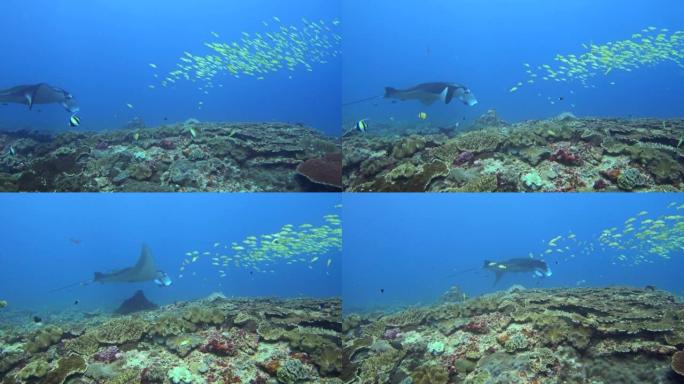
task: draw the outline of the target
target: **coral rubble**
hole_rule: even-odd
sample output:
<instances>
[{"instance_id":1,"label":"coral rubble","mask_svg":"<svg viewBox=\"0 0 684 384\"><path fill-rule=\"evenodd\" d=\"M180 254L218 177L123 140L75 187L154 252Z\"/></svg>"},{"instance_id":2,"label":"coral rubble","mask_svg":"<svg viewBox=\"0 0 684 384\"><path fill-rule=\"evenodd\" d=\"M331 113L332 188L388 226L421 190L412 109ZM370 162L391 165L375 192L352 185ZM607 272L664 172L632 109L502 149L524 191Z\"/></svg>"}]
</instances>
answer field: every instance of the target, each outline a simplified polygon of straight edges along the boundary
<instances>
[{"instance_id":1,"label":"coral rubble","mask_svg":"<svg viewBox=\"0 0 684 384\"><path fill-rule=\"evenodd\" d=\"M0 382L18 384L48 383L52 384L79 383L125 384L129 383L190 384L215 383L219 384L238 383L328 383L342 384L337 377L343 368L341 349L341 299L262 299L258 298L228 299L219 297L190 303L183 302L109 319L105 317L75 319L66 315L53 315L50 320L56 324L31 332L24 322L5 326L5 316L0 334Z\"/></svg>"},{"instance_id":2,"label":"coral rubble","mask_svg":"<svg viewBox=\"0 0 684 384\"><path fill-rule=\"evenodd\" d=\"M507 124L493 117L491 112L481 118L467 131L428 130L419 135L415 130L393 131L387 130L365 134L351 134L343 137L343 184L346 191L430 191L441 192L462 191L466 192L563 191L675 191L684 190L684 156L683 138L684 120L580 118L567 114L553 119Z\"/></svg>"},{"instance_id":3,"label":"coral rubble","mask_svg":"<svg viewBox=\"0 0 684 384\"><path fill-rule=\"evenodd\" d=\"M25 131L0 133L0 191L282 191L316 190L316 183L329 184L338 182L329 173L337 171L342 160L332 155L341 152L337 141L310 128L283 123L204 123L189 121L184 123L151 128L98 132L66 132L53 136ZM301 165L315 182L311 185L303 185L297 178L297 167Z\"/></svg>"},{"instance_id":4,"label":"coral rubble","mask_svg":"<svg viewBox=\"0 0 684 384\"><path fill-rule=\"evenodd\" d=\"M558 383L679 383L671 369L681 373L683 362L681 338L684 333L684 304L678 303L673 295L663 291L622 287L602 288L548 289L518 289L499 292L459 302L441 302L430 307L414 308L386 314L347 314L342 322L345 333L342 378L345 382L362 383Z\"/></svg>"}]
</instances>

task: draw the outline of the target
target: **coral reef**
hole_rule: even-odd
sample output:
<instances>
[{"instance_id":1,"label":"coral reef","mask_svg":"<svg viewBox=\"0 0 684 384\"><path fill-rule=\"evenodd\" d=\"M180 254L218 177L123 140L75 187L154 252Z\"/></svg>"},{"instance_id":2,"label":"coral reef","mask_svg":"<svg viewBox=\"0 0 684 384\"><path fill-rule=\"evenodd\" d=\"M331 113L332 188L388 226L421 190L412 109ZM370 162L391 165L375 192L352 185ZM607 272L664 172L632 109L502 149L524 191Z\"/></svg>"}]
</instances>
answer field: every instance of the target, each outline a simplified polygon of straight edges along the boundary
<instances>
[{"instance_id":1,"label":"coral reef","mask_svg":"<svg viewBox=\"0 0 684 384\"><path fill-rule=\"evenodd\" d=\"M429 191L440 192L463 191L675 191L684 190L684 150L681 132L684 127L684 120L580 118L568 114L552 119L508 124L501 122L491 110L466 131L426 130L417 135L416 130L393 126L363 135L348 135L343 137L343 183L345 191Z\"/></svg>"},{"instance_id":2,"label":"coral reef","mask_svg":"<svg viewBox=\"0 0 684 384\"><path fill-rule=\"evenodd\" d=\"M263 299L257 298L229 299L215 296L195 302L181 302L126 316L73 317L70 312L51 314L51 325L30 331L23 316L11 317L7 310L0 315L0 382L10 384L29 384L42 383L55 384L100 383L104 384L155 383L159 384L180 383L186 384L223 383L340 383L338 377L343 369L341 354L341 299ZM32 345L31 353L24 349Z\"/></svg>"},{"instance_id":3,"label":"coral reef","mask_svg":"<svg viewBox=\"0 0 684 384\"><path fill-rule=\"evenodd\" d=\"M339 142L312 129L285 123L208 123L195 121L190 123L102 132L66 132L53 136L28 131L0 132L0 191L219 191L302 191L311 186L305 186L296 178L298 166L302 164L300 171L319 183L333 182L339 189Z\"/></svg>"},{"instance_id":4,"label":"coral reef","mask_svg":"<svg viewBox=\"0 0 684 384\"><path fill-rule=\"evenodd\" d=\"M325 191L341 191L342 187L342 182L341 178L342 170L342 153L331 153L319 158L309 159L299 164L296 169L297 174L309 181L312 185L306 185L305 188L312 191L318 190Z\"/></svg>"},{"instance_id":5,"label":"coral reef","mask_svg":"<svg viewBox=\"0 0 684 384\"><path fill-rule=\"evenodd\" d=\"M672 294L650 288L610 287L604 288L546 289L512 289L456 302L440 302L428 307L406 309L395 313L349 314L344 319L346 337L343 348L345 363L341 376L345 382L362 383L535 383L539 384L552 383L674 383L679 382L671 371L681 371L684 360L677 341L684 333L684 303L677 302Z\"/></svg>"}]
</instances>

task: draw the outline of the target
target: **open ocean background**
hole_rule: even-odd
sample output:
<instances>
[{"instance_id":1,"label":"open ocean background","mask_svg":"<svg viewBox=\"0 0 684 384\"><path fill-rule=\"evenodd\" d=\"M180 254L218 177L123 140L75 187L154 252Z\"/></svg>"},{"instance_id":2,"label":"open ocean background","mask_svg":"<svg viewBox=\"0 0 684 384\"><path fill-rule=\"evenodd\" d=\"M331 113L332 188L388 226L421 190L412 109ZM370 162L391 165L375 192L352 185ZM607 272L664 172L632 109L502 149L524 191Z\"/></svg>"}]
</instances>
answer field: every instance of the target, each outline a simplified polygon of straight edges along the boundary
<instances>
[{"instance_id":1,"label":"open ocean background","mask_svg":"<svg viewBox=\"0 0 684 384\"><path fill-rule=\"evenodd\" d=\"M240 242L247 237L278 232L284 224L324 225L323 215L340 213L338 195L327 194L134 194L6 194L0 199L2 244L0 251L0 292L13 308L42 309L112 310L140 288L152 302L166 304L179 300L200 299L214 292L222 292L225 296L320 297L341 296L341 252L335 251L321 257L317 263L272 264L273 273L252 273L246 268L219 268L211 265L211 256L203 256L185 269L183 278L179 278L179 268L188 251L215 252L214 243ZM94 283L48 294L52 289L91 279L95 271L107 272L133 266L137 260L143 243L148 245L159 269L166 271L173 280L172 286L161 288L152 282L140 283L105 284ZM220 278L217 269L225 269L228 277ZM229 255L233 253L221 247L222 253ZM326 266L327 258L332 258L331 266ZM74 300L79 300L78 307L74 308Z\"/></svg>"},{"instance_id":2,"label":"open ocean background","mask_svg":"<svg viewBox=\"0 0 684 384\"><path fill-rule=\"evenodd\" d=\"M669 261L656 256L648 256L653 262L635 266L615 259L622 253L634 256L635 252L604 249L598 245L598 237L604 229L615 227L622 229L626 220L642 211L649 212L638 220L665 215L678 215L684 211L668 206L672 203L682 204L684 200L676 194L460 194L344 194L344 239L343 296L345 311L389 310L412 305L433 303L452 286L457 286L470 297L505 289L515 284L530 288L624 285L642 287L650 285L684 296L684 287L680 272L684 270L684 251L673 252ZM494 273L482 269L485 259L499 261L513 258L528 257L529 253L546 261L553 273L551 277L540 279L532 277L532 273L507 274L494 286ZM544 254L550 240L557 236L565 237L557 244L571 247L563 253ZM582 243L595 242L594 251L585 252ZM576 242L565 241L570 233L575 233Z\"/></svg>"},{"instance_id":3,"label":"open ocean background","mask_svg":"<svg viewBox=\"0 0 684 384\"><path fill-rule=\"evenodd\" d=\"M198 83L179 81L174 87L162 88L158 83L176 64L185 51L200 55L210 53L204 42L239 42L244 31L251 35L276 30L273 16L278 17L283 25L301 26L301 18L330 22L339 18L340 6L338 1L302 0L291 2L272 0L214 0L180 1L148 0L39 1L3 0L0 15L0 32L4 37L0 42L3 58L0 62L0 90L17 85L44 82L63 88L72 93L80 105L81 130L117 129L138 116L149 126L181 122L193 117L202 121L281 121L305 124L331 135L340 133L341 60L339 55L325 64L312 64L313 72L308 72L300 65L293 73L285 69L266 75L264 81L243 75L240 79L218 74L216 82L224 85L205 94L198 89ZM0 129L27 128L60 132L68 129L68 115L57 105L38 106L32 111L21 105L0 106ZM158 66L159 79L154 78L150 62ZM221 38L215 38L210 32L216 32ZM156 84L155 90L147 87Z\"/></svg>"},{"instance_id":4,"label":"open ocean background","mask_svg":"<svg viewBox=\"0 0 684 384\"><path fill-rule=\"evenodd\" d=\"M472 109L455 100L447 106L440 102L426 107L415 101L393 103L380 99L344 107L343 120L347 130L359 119L370 118L370 133L375 123L397 124L450 125L459 122L463 127L493 107L501 118L510 122L553 117L568 110L578 116L633 117L681 117L684 103L684 69L669 60L658 65L641 67L630 72L615 70L604 76L602 71L584 87L578 82L537 81L534 85L528 85L524 62L534 67L544 64L557 65L553 58L558 54L578 56L586 51L581 44L602 44L630 39L632 35L650 26L669 30L668 34L683 30L684 3L676 0L633 1L605 0L542 1L538 0L428 0L424 1L346 0L342 2L343 26L343 102L347 103L373 96L381 96L386 85L401 88L432 81L456 82L468 86L480 101ZM417 117L419 112L426 112L429 118L421 123ZM519 82L525 83L516 93L508 91Z\"/></svg>"}]
</instances>

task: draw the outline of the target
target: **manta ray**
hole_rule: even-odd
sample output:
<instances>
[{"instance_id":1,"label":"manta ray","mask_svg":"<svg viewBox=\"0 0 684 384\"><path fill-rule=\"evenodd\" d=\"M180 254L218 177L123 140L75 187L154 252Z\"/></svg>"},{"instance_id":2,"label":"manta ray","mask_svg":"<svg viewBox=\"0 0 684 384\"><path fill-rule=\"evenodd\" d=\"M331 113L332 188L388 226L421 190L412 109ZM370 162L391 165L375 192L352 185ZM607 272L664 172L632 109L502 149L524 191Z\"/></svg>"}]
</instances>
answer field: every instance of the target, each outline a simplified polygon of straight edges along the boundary
<instances>
[{"instance_id":1,"label":"manta ray","mask_svg":"<svg viewBox=\"0 0 684 384\"><path fill-rule=\"evenodd\" d=\"M403 101L408 100L417 100L426 105L430 105L439 99L448 105L454 97L455 97L468 106L475 106L478 102L471 90L463 85L453 83L441 82L431 82L429 83L424 83L405 89L398 89L391 87L386 87L384 97L387 98L398 99Z\"/></svg>"},{"instance_id":2,"label":"manta ray","mask_svg":"<svg viewBox=\"0 0 684 384\"><path fill-rule=\"evenodd\" d=\"M519 273L532 272L534 277L550 277L553 273L546 262L542 260L531 258L515 258L499 262L485 260L483 268L495 273L495 285L502 278L504 274L514 272Z\"/></svg>"},{"instance_id":3,"label":"manta ray","mask_svg":"<svg viewBox=\"0 0 684 384\"><path fill-rule=\"evenodd\" d=\"M157 269L153 258L147 246L143 245L138 261L134 266L107 273L95 272L92 282L107 283L127 283L151 281L157 279Z\"/></svg>"},{"instance_id":4,"label":"manta ray","mask_svg":"<svg viewBox=\"0 0 684 384\"><path fill-rule=\"evenodd\" d=\"M73 96L68 92L63 89L43 83L32 85L21 85L0 91L0 103L15 103L27 105L30 109L37 104L48 104L59 103L69 112L74 114L80 110Z\"/></svg>"},{"instance_id":5,"label":"manta ray","mask_svg":"<svg viewBox=\"0 0 684 384\"><path fill-rule=\"evenodd\" d=\"M94 282L103 283L135 283L140 282L153 281L160 286L167 286L171 285L170 279L166 273L160 270L157 270L155 262L147 246L143 245L139 258L134 266L117 270L110 272L95 272L93 279L75 283L49 291L54 292L77 286L82 286L90 284Z\"/></svg>"}]
</instances>

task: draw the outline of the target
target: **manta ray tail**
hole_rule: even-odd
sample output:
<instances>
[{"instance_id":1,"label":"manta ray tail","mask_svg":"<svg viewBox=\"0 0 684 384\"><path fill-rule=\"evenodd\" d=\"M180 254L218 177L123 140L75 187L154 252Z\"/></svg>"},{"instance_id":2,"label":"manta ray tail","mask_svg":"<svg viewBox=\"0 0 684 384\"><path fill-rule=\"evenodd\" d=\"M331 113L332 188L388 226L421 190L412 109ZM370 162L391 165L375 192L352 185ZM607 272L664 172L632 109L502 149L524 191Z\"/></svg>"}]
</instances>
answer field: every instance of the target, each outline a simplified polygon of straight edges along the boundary
<instances>
[{"instance_id":1,"label":"manta ray tail","mask_svg":"<svg viewBox=\"0 0 684 384\"><path fill-rule=\"evenodd\" d=\"M374 100L383 97L381 96L371 96L373 97L369 97L344 103L342 105L343 107L368 101Z\"/></svg>"},{"instance_id":2,"label":"manta ray tail","mask_svg":"<svg viewBox=\"0 0 684 384\"><path fill-rule=\"evenodd\" d=\"M89 284L93 282L95 280L85 280L87 281L83 281L74 283L48 291L48 293L52 293L57 292L71 288L79 286L84 286Z\"/></svg>"},{"instance_id":3,"label":"manta ray tail","mask_svg":"<svg viewBox=\"0 0 684 384\"><path fill-rule=\"evenodd\" d=\"M384 96L386 98L390 98L394 96L397 92L397 91L395 88L391 87L385 87L385 91Z\"/></svg>"}]
</instances>

